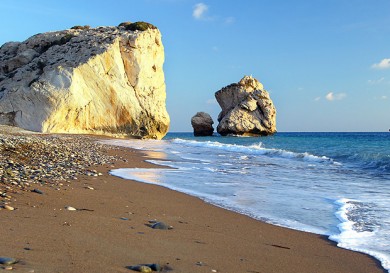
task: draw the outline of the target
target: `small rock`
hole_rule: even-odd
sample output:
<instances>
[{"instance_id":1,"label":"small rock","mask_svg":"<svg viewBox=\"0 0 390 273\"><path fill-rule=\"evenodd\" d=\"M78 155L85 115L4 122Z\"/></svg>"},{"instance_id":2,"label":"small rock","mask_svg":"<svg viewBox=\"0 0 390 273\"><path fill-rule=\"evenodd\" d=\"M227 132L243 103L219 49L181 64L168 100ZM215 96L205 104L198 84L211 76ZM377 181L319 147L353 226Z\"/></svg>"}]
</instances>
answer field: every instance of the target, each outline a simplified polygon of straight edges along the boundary
<instances>
[{"instance_id":1,"label":"small rock","mask_svg":"<svg viewBox=\"0 0 390 273\"><path fill-rule=\"evenodd\" d=\"M157 222L150 226L151 228L156 229L165 230L172 229L173 227L166 224L162 222Z\"/></svg>"},{"instance_id":2,"label":"small rock","mask_svg":"<svg viewBox=\"0 0 390 273\"><path fill-rule=\"evenodd\" d=\"M15 210L15 208L11 206L7 205L2 206L4 207L4 209L11 211Z\"/></svg>"},{"instance_id":3,"label":"small rock","mask_svg":"<svg viewBox=\"0 0 390 273\"><path fill-rule=\"evenodd\" d=\"M94 188L90 186L86 186L86 189L93 190L94 190Z\"/></svg>"},{"instance_id":4,"label":"small rock","mask_svg":"<svg viewBox=\"0 0 390 273\"><path fill-rule=\"evenodd\" d=\"M76 211L77 209L73 207L69 206L66 206L65 209L71 211Z\"/></svg>"},{"instance_id":5,"label":"small rock","mask_svg":"<svg viewBox=\"0 0 390 273\"><path fill-rule=\"evenodd\" d=\"M162 267L158 264L146 264L144 265L150 268L154 271L157 271L158 272L162 270Z\"/></svg>"},{"instance_id":6,"label":"small rock","mask_svg":"<svg viewBox=\"0 0 390 273\"><path fill-rule=\"evenodd\" d=\"M7 266L3 268L6 270L13 270L13 267L11 266Z\"/></svg>"},{"instance_id":7,"label":"small rock","mask_svg":"<svg viewBox=\"0 0 390 273\"><path fill-rule=\"evenodd\" d=\"M143 265L138 265L134 266L130 266L129 269L132 269L130 270L146 273L151 273L153 271L150 267Z\"/></svg>"},{"instance_id":8,"label":"small rock","mask_svg":"<svg viewBox=\"0 0 390 273\"><path fill-rule=\"evenodd\" d=\"M35 189L32 190L32 192L40 194L42 194L44 193L40 190L35 188Z\"/></svg>"},{"instance_id":9,"label":"small rock","mask_svg":"<svg viewBox=\"0 0 390 273\"><path fill-rule=\"evenodd\" d=\"M18 262L16 259L8 257L0 257L0 264L7 265L7 266L10 265L14 264Z\"/></svg>"}]
</instances>

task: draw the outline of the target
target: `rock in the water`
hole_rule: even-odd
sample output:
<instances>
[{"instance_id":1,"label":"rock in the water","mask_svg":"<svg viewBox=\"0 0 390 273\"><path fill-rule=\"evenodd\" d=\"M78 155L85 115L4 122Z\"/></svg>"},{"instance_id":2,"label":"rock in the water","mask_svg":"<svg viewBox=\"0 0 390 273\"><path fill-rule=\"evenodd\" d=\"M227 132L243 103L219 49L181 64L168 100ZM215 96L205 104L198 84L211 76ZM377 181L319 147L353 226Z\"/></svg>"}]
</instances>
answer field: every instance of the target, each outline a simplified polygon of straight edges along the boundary
<instances>
[{"instance_id":1,"label":"rock in the water","mask_svg":"<svg viewBox=\"0 0 390 273\"><path fill-rule=\"evenodd\" d=\"M225 87L215 93L215 97L222 109L222 110L218 118L219 124L217 128L217 132L222 135L234 134L239 135L268 135L276 133L276 111L273 103L269 96L268 92L264 89L261 83L251 76L245 76L238 82Z\"/></svg>"},{"instance_id":2,"label":"rock in the water","mask_svg":"<svg viewBox=\"0 0 390 273\"><path fill-rule=\"evenodd\" d=\"M16 259L8 257L0 257L0 264L6 265L10 265L14 264L18 262Z\"/></svg>"},{"instance_id":3,"label":"rock in the water","mask_svg":"<svg viewBox=\"0 0 390 273\"><path fill-rule=\"evenodd\" d=\"M208 113L202 112L198 112L197 114L192 117L191 122L194 132L194 136L209 136L213 135L214 129L212 125L214 124L214 123L211 117Z\"/></svg>"},{"instance_id":4,"label":"rock in the water","mask_svg":"<svg viewBox=\"0 0 390 273\"><path fill-rule=\"evenodd\" d=\"M9 42L0 47L0 124L12 125L33 131L49 133L84 133L133 136L145 138L161 138L167 133L170 121L165 104L166 97L163 67L164 51L160 31L151 24L140 22L123 24L117 27L100 27L96 28L78 27L62 31L50 32L35 35L23 42Z\"/></svg>"}]
</instances>

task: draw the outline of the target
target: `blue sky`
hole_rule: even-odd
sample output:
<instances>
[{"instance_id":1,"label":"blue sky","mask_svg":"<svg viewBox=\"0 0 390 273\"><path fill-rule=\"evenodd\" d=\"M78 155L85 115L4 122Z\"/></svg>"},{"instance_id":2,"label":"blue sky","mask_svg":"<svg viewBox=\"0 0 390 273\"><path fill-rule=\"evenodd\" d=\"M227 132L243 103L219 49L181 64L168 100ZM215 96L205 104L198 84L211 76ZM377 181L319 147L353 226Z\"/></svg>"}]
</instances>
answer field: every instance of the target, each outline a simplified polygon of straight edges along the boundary
<instances>
[{"instance_id":1,"label":"blue sky","mask_svg":"<svg viewBox=\"0 0 390 273\"><path fill-rule=\"evenodd\" d=\"M192 131L190 119L198 111L210 112L215 121L220 109L214 98L214 93L228 84L239 81L244 75L252 75L260 81L269 92L277 108L277 131L387 131L390 127L390 0L293 0L212 1L172 0L103 1L0 0L1 15L0 20L0 45L8 41L22 41L37 33L69 28L75 25L105 26L118 24L125 21L145 21L155 24L162 32L166 58L164 68L167 87L167 107L171 117L171 131Z\"/></svg>"}]
</instances>

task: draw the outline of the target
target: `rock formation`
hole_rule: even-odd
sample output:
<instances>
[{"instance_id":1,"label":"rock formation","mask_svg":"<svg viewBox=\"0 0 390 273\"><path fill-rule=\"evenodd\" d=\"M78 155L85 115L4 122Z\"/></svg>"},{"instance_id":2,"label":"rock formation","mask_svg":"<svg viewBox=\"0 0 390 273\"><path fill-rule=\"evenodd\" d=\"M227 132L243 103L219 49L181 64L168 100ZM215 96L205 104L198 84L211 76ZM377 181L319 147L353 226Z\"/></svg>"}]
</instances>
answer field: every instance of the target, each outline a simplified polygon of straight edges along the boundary
<instances>
[{"instance_id":1,"label":"rock formation","mask_svg":"<svg viewBox=\"0 0 390 273\"><path fill-rule=\"evenodd\" d=\"M212 136L214 131L213 124L214 123L210 115L204 112L198 112L197 114L192 117L191 122L194 132L194 136Z\"/></svg>"},{"instance_id":2,"label":"rock formation","mask_svg":"<svg viewBox=\"0 0 390 273\"><path fill-rule=\"evenodd\" d=\"M84 133L132 136L147 138L161 138L167 133L170 121L165 104L166 97L164 73L163 74L164 51L159 30L151 24L140 22L135 23L123 23L116 27L103 27L93 28L77 26L67 30L37 34L22 42L9 42L0 47L0 124L17 126L29 130L48 133Z\"/></svg>"},{"instance_id":3,"label":"rock formation","mask_svg":"<svg viewBox=\"0 0 390 273\"><path fill-rule=\"evenodd\" d=\"M215 93L215 97L222 109L222 110L218 118L219 124L217 128L217 132L222 135L234 134L239 135L268 135L276 132L276 111L272 101L269 96L268 92L264 89L262 84L254 78L250 76L245 76L238 82L225 87Z\"/></svg>"}]
</instances>

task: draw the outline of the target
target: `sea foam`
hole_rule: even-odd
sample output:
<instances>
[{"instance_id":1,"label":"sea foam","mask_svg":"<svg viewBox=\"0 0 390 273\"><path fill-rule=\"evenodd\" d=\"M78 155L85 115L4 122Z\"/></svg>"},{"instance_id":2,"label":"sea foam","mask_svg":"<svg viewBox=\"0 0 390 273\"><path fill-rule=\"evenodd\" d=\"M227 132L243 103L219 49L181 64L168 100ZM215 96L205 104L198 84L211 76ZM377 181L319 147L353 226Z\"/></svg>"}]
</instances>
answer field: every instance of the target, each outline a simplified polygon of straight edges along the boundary
<instances>
[{"instance_id":1,"label":"sea foam","mask_svg":"<svg viewBox=\"0 0 390 273\"><path fill-rule=\"evenodd\" d=\"M365 253L378 259L382 264L382 266L390 272L390 255L377 250L382 247L385 250L388 246L388 241L385 241L377 235L378 229L381 228L374 223L366 225L370 220L365 219L365 221L358 216L357 217L358 211L366 211L361 202L345 198L341 198L334 203L340 208L335 214L341 223L338 226L340 233L329 236L329 239L336 242L338 246L344 248L360 252ZM377 249L375 250L371 249L373 244L375 244Z\"/></svg>"},{"instance_id":2,"label":"sea foam","mask_svg":"<svg viewBox=\"0 0 390 273\"><path fill-rule=\"evenodd\" d=\"M233 144L226 144L218 142L210 141L203 142L199 141L185 140L179 138L173 139L173 143L182 144L195 147L203 147L217 149L229 152L238 152L251 155L263 155L291 159L295 159L307 161L320 162L326 162L335 163L332 159L325 156L317 156L306 152L300 153L290 151L281 149L267 148L263 147L262 143L254 144L248 146Z\"/></svg>"}]
</instances>

